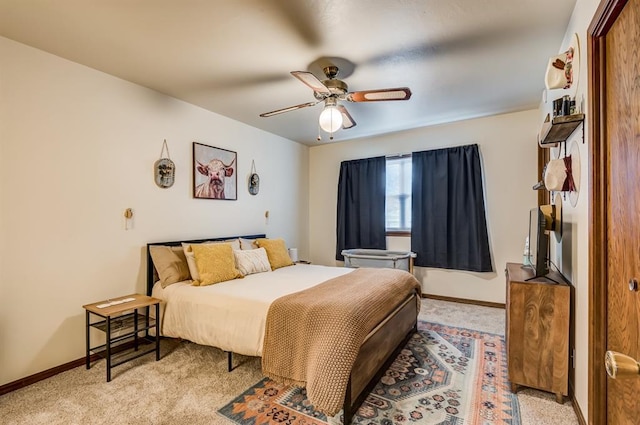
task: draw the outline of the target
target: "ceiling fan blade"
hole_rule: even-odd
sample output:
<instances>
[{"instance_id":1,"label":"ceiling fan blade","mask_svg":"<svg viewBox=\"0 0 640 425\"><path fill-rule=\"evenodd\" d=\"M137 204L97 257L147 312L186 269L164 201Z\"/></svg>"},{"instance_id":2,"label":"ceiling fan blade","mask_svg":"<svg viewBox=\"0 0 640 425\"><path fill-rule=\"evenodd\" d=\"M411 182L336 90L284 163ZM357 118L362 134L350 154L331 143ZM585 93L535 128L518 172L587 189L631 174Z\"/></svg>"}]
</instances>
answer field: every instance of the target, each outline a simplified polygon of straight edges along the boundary
<instances>
[{"instance_id":1,"label":"ceiling fan blade","mask_svg":"<svg viewBox=\"0 0 640 425\"><path fill-rule=\"evenodd\" d=\"M356 123L343 105L338 105L336 108L339 110L342 115L343 119L342 129L348 129L353 127L357 124Z\"/></svg>"},{"instance_id":2,"label":"ceiling fan blade","mask_svg":"<svg viewBox=\"0 0 640 425\"><path fill-rule=\"evenodd\" d=\"M310 102L302 104L301 104L280 109L260 114L260 117L270 117L279 114L299 109L316 105L316 104L320 102Z\"/></svg>"},{"instance_id":3,"label":"ceiling fan blade","mask_svg":"<svg viewBox=\"0 0 640 425\"><path fill-rule=\"evenodd\" d=\"M401 87L399 88L395 88L372 90L352 92L347 94L346 100L353 102L384 101L397 100L407 100L412 96L411 90L407 87Z\"/></svg>"},{"instance_id":4,"label":"ceiling fan blade","mask_svg":"<svg viewBox=\"0 0 640 425\"><path fill-rule=\"evenodd\" d=\"M291 74L313 90L315 92L330 95L331 91L313 74L309 72L303 71L292 71Z\"/></svg>"}]
</instances>

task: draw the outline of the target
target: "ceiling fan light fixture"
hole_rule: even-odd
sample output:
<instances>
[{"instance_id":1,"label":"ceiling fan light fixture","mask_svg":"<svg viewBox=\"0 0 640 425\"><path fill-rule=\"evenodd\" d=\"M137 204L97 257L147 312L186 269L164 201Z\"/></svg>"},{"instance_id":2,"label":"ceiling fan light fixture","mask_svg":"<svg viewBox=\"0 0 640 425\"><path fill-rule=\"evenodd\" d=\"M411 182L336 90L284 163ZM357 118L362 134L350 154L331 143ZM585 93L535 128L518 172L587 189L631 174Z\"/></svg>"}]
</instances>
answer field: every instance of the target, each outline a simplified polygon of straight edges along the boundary
<instances>
[{"instance_id":1,"label":"ceiling fan light fixture","mask_svg":"<svg viewBox=\"0 0 640 425\"><path fill-rule=\"evenodd\" d=\"M329 133L331 141L335 132L341 129L349 129L355 127L356 123L347 110L344 105L337 103L342 101L351 102L403 101L409 100L412 94L408 87L400 87L348 92L348 85L343 81L336 78L339 71L338 67L334 65L325 66L322 70L327 79L321 81L310 71L292 71L291 74L300 81L313 90L315 101L276 110L260 114L261 117L268 117L312 106L324 102L324 108L318 119L318 133L317 141L321 140L320 130Z\"/></svg>"},{"instance_id":2,"label":"ceiling fan light fixture","mask_svg":"<svg viewBox=\"0 0 640 425\"><path fill-rule=\"evenodd\" d=\"M335 106L331 105L325 107L321 113L319 117L319 124L321 129L328 133L334 133L342 127L343 122L343 118L341 113Z\"/></svg>"}]
</instances>

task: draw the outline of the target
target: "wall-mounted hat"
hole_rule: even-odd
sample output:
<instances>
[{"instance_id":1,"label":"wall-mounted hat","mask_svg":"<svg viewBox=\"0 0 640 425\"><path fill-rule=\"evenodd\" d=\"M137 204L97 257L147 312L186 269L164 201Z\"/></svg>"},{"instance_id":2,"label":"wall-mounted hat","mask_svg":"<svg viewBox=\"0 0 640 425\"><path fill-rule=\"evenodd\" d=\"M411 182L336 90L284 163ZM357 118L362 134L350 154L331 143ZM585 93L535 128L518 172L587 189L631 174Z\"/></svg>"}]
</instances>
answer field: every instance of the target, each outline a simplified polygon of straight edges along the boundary
<instances>
[{"instance_id":1,"label":"wall-mounted hat","mask_svg":"<svg viewBox=\"0 0 640 425\"><path fill-rule=\"evenodd\" d=\"M547 67L545 79L545 85L548 90L555 89L568 89L577 84L577 80L579 76L579 48L577 34L573 34L569 48L564 52L550 58Z\"/></svg>"},{"instance_id":2,"label":"wall-mounted hat","mask_svg":"<svg viewBox=\"0 0 640 425\"><path fill-rule=\"evenodd\" d=\"M550 191L570 192L570 199L573 206L577 204L577 195L579 191L580 183L580 157L578 147L574 141L569 155L562 158L550 160L545 166L543 179L545 188Z\"/></svg>"},{"instance_id":3,"label":"wall-mounted hat","mask_svg":"<svg viewBox=\"0 0 640 425\"><path fill-rule=\"evenodd\" d=\"M575 187L571 170L571 157L569 156L564 158L550 160L545 168L544 181L545 188L550 191L570 191L575 189Z\"/></svg>"}]
</instances>

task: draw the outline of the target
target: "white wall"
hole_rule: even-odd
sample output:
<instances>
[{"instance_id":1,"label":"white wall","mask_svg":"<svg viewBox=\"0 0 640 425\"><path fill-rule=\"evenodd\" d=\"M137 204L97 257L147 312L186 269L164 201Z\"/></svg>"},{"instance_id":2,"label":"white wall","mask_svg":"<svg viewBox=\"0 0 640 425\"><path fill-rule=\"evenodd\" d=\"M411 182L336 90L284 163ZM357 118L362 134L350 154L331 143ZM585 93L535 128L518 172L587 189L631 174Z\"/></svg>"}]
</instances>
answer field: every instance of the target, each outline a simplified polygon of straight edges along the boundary
<instances>
[{"instance_id":1,"label":"white wall","mask_svg":"<svg viewBox=\"0 0 640 425\"><path fill-rule=\"evenodd\" d=\"M572 143L577 143L580 153L581 172L580 177L580 188L576 206L572 206L568 199L563 202L563 234L561 242L555 248L555 262L574 285L575 347L576 353L574 361L575 367L575 397L588 424L588 394L589 318L589 250L589 220L590 184L589 180L590 170L588 166L589 151L590 101L587 91L588 86L587 73L588 64L587 49L587 30L599 4L599 0L578 0L573 13L563 41L557 52L565 52L570 44L571 35L577 33L580 47L580 68L578 85L574 93L570 90L553 90L548 92L548 104L542 104L541 110L545 112L551 109L551 101L566 93L574 94L585 112L585 124L574 132L567 145L568 152ZM553 154L558 157L557 149ZM557 53L552 51L550 56ZM585 138L582 132L583 127Z\"/></svg>"},{"instance_id":2,"label":"white wall","mask_svg":"<svg viewBox=\"0 0 640 425\"><path fill-rule=\"evenodd\" d=\"M505 279L504 270L506 262L522 262L524 242L528 232L529 210L537 204L537 193L531 189L537 181L537 138L539 110L531 110L522 112L463 121L371 138L311 147L309 160L310 174L310 206L309 210L311 259L314 263L335 265L337 185L340 161L477 143L479 145L485 178L484 185L491 253L495 271L491 273L474 273L431 268L418 268L416 272L425 293L444 296L501 303L505 303ZM394 238L393 248L401 247L403 243ZM409 249L409 239L405 238L405 247Z\"/></svg>"},{"instance_id":3,"label":"white wall","mask_svg":"<svg viewBox=\"0 0 640 425\"><path fill-rule=\"evenodd\" d=\"M308 174L308 148L136 85L0 37L0 319L0 385L82 357L85 349L83 304L145 290L145 246L146 242L266 232L270 237L284 237L289 246L298 246L301 258L307 254ZM238 201L192 199L191 155L194 141L238 152ZM153 183L153 163L159 158L163 139L168 141L171 156L177 167L175 186L162 190ZM261 178L260 194L252 197L245 188L253 158ZM129 206L135 213L131 229L125 231L123 213ZM267 209L271 212L268 222L263 215Z\"/></svg>"}]
</instances>

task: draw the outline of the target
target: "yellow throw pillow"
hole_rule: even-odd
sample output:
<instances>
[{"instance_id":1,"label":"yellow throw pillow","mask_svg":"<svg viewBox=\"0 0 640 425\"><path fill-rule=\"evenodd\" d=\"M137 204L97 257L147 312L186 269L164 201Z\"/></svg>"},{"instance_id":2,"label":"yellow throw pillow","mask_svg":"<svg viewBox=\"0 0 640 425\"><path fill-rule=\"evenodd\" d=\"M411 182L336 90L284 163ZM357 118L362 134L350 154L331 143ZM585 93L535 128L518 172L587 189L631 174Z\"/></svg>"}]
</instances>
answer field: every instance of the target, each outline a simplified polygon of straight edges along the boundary
<instances>
[{"instance_id":1,"label":"yellow throw pillow","mask_svg":"<svg viewBox=\"0 0 640 425\"><path fill-rule=\"evenodd\" d=\"M151 245L149 250L162 287L164 288L171 284L191 279L186 259L182 247L175 247L159 245Z\"/></svg>"},{"instance_id":2,"label":"yellow throw pillow","mask_svg":"<svg viewBox=\"0 0 640 425\"><path fill-rule=\"evenodd\" d=\"M195 260L199 275L199 279L193 281L193 285L198 286L204 286L243 277L237 269L236 269L232 246L228 243L191 245L194 254Z\"/></svg>"},{"instance_id":3,"label":"yellow throw pillow","mask_svg":"<svg viewBox=\"0 0 640 425\"><path fill-rule=\"evenodd\" d=\"M191 248L192 245L207 244L211 244L230 243L233 249L240 249L240 243L239 239L228 239L230 240L218 241L212 241L194 244L183 242L182 245L186 259L190 274L192 280L199 280L199 275L197 267L195 261L194 254Z\"/></svg>"},{"instance_id":4,"label":"yellow throw pillow","mask_svg":"<svg viewBox=\"0 0 640 425\"><path fill-rule=\"evenodd\" d=\"M284 240L282 239L257 239L256 242L258 246L266 250L268 259L272 269L273 270L283 267L290 266L294 264L289 255Z\"/></svg>"}]
</instances>

